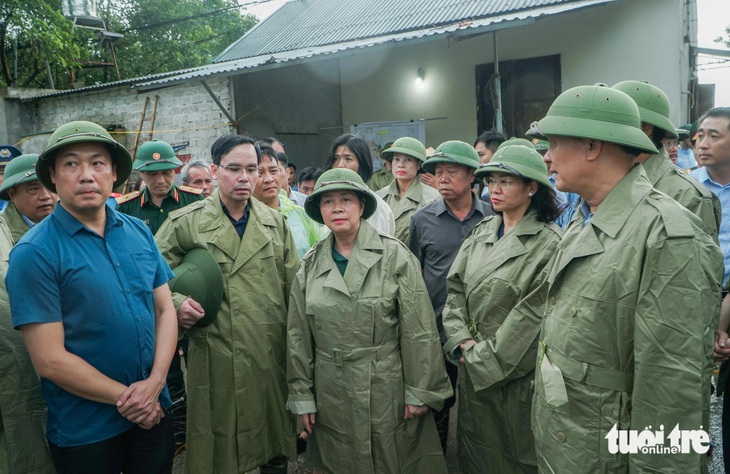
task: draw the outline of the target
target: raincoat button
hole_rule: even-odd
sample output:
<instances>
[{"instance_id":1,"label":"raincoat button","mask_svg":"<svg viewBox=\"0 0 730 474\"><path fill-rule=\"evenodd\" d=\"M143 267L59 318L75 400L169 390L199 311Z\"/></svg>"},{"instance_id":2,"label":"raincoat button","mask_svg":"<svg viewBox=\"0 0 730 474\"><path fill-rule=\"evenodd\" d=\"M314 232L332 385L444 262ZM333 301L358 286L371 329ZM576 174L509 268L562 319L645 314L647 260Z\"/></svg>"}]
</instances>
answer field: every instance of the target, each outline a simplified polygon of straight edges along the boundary
<instances>
[{"instance_id":1,"label":"raincoat button","mask_svg":"<svg viewBox=\"0 0 730 474\"><path fill-rule=\"evenodd\" d=\"M569 314L571 317L575 317L577 313L577 309L574 307L570 307L569 312Z\"/></svg>"},{"instance_id":2,"label":"raincoat button","mask_svg":"<svg viewBox=\"0 0 730 474\"><path fill-rule=\"evenodd\" d=\"M490 287L492 286L486 285L484 288L485 292L490 292L492 288Z\"/></svg>"},{"instance_id":3,"label":"raincoat button","mask_svg":"<svg viewBox=\"0 0 730 474\"><path fill-rule=\"evenodd\" d=\"M651 193L650 196L651 198L657 200L662 198L662 195L659 193L653 192L655 193Z\"/></svg>"},{"instance_id":4,"label":"raincoat button","mask_svg":"<svg viewBox=\"0 0 730 474\"><path fill-rule=\"evenodd\" d=\"M566 441L566 437L564 433L562 432L558 432L555 436L557 440L561 443L563 443Z\"/></svg>"},{"instance_id":5,"label":"raincoat button","mask_svg":"<svg viewBox=\"0 0 730 474\"><path fill-rule=\"evenodd\" d=\"M555 297L550 297L548 303L551 305L555 305L556 301Z\"/></svg>"}]
</instances>

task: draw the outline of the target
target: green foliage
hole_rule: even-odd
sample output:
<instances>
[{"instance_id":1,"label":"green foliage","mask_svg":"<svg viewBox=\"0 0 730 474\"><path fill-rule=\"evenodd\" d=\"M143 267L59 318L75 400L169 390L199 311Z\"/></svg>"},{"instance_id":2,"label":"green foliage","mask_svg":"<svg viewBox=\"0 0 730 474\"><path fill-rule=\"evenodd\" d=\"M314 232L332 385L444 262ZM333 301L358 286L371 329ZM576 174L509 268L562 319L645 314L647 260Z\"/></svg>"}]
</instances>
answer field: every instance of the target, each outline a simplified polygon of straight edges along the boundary
<instances>
[{"instance_id":1,"label":"green foliage","mask_svg":"<svg viewBox=\"0 0 730 474\"><path fill-rule=\"evenodd\" d=\"M107 31L123 33L125 38L117 40L114 44L121 80L205 65L254 25L257 18L242 13L237 0L100 0L97 13L106 21ZM61 11L61 0L1 0L0 6L0 87L11 85L13 77L13 44L16 37L18 41L19 77L17 83L18 87L50 87L45 62L48 57L55 88L67 88L70 82L82 82L87 85L116 81L117 75L113 67L99 67L99 63L110 63L114 61L108 43L99 50L97 33L93 30L74 27L71 20L64 17Z\"/></svg>"}]
</instances>

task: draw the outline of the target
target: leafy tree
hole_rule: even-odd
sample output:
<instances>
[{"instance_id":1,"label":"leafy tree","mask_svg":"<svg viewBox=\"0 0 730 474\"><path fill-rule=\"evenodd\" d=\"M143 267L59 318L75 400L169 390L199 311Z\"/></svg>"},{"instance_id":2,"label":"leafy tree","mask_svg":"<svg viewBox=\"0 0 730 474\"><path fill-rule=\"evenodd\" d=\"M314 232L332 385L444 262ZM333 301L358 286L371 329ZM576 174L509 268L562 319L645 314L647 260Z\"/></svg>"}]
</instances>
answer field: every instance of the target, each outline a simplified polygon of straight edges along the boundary
<instances>
[{"instance_id":1,"label":"leafy tree","mask_svg":"<svg viewBox=\"0 0 730 474\"><path fill-rule=\"evenodd\" d=\"M237 0L101 0L96 11L106 22L107 31L125 34L114 45L121 80L204 65L253 26L257 20L251 15L243 14ZM114 67L97 67L102 63L112 63L112 56L108 46L98 50L99 39L96 31L74 27L71 20L63 17L60 0L1 0L0 13L0 44L2 48L0 59L0 86L12 84L13 41L18 38L19 78L17 85L23 87L48 87L45 59L47 55L56 88L65 88L70 82L81 81L88 85L118 80Z\"/></svg>"},{"instance_id":2,"label":"leafy tree","mask_svg":"<svg viewBox=\"0 0 730 474\"><path fill-rule=\"evenodd\" d=\"M80 49L75 39L76 33L72 23L62 15L60 0L1 0L0 8L0 88L13 84L15 54L13 54L17 43L19 77L17 87L47 87L46 57L52 72L56 79L61 78L65 69L79 67Z\"/></svg>"}]
</instances>

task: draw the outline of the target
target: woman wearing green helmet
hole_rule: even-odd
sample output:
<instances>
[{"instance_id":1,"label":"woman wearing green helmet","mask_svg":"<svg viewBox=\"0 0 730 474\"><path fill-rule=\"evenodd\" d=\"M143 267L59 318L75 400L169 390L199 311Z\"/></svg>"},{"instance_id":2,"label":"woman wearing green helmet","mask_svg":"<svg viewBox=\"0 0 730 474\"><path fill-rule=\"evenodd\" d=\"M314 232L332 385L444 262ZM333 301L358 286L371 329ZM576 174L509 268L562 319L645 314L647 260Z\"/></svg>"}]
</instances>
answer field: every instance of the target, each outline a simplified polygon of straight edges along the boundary
<instances>
[{"instance_id":1,"label":"woman wearing green helmet","mask_svg":"<svg viewBox=\"0 0 730 474\"><path fill-rule=\"evenodd\" d=\"M395 218L395 237L404 243L408 243L411 216L420 208L440 198L440 194L435 188L422 184L418 178L418 173L422 164L426 159L426 150L424 145L415 138L407 137L401 137L395 141L391 147L381 153L381 157L391 164L394 180L390 185L377 191L378 194L392 210Z\"/></svg>"},{"instance_id":2,"label":"woman wearing green helmet","mask_svg":"<svg viewBox=\"0 0 730 474\"><path fill-rule=\"evenodd\" d=\"M309 436L306 462L327 472L353 472L446 473L446 467L434 421L428 410L440 408L452 392L444 367L435 319L417 260L407 249L394 238L380 234L365 220L375 212L378 202L361 177L351 170L337 168L324 172L305 204L307 215L332 230L327 238L315 244L303 259L292 286L287 330L289 395L287 408L298 416Z\"/></svg>"},{"instance_id":3,"label":"woman wearing green helmet","mask_svg":"<svg viewBox=\"0 0 730 474\"><path fill-rule=\"evenodd\" d=\"M464 241L447 277L448 294L443 316L444 329L447 337L444 351L454 363L460 362L464 368L460 387L458 431L460 471L464 473L514 473L537 472L535 448L530 426L530 408L542 304L535 291L540 284L543 271L556 250L561 237L561 231L554 221L558 214L554 190L548 179L547 168L539 154L533 149L523 145L501 146L488 164L481 165L474 175L485 180L493 208L498 215L488 217L475 227Z\"/></svg>"}]
</instances>

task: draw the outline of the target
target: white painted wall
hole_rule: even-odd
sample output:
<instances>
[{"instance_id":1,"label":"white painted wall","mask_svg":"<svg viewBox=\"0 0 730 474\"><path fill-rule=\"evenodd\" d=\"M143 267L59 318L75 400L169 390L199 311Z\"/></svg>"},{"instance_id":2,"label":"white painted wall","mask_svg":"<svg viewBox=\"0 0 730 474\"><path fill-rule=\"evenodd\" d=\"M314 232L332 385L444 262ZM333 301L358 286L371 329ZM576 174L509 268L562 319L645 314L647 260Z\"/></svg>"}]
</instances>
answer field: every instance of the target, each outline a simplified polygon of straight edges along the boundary
<instances>
[{"instance_id":1,"label":"white painted wall","mask_svg":"<svg viewBox=\"0 0 730 474\"><path fill-rule=\"evenodd\" d=\"M603 82L611 85L625 79L647 80L667 92L672 106L672 119L679 126L686 118L686 98L681 92L688 89L689 71L679 72L686 66L683 25L683 0L625 0L575 12L540 18L532 25L503 30L498 37L501 61L560 54L563 91L573 86ZM362 122L418 118L435 119L427 122L426 131L427 145L436 146L445 140L460 139L471 143L477 136L475 65L493 63L492 34L488 34L452 43L443 37L406 46L400 44L369 49L341 60L343 127ZM416 89L415 79L418 68L424 68L426 77L422 88Z\"/></svg>"}]
</instances>

